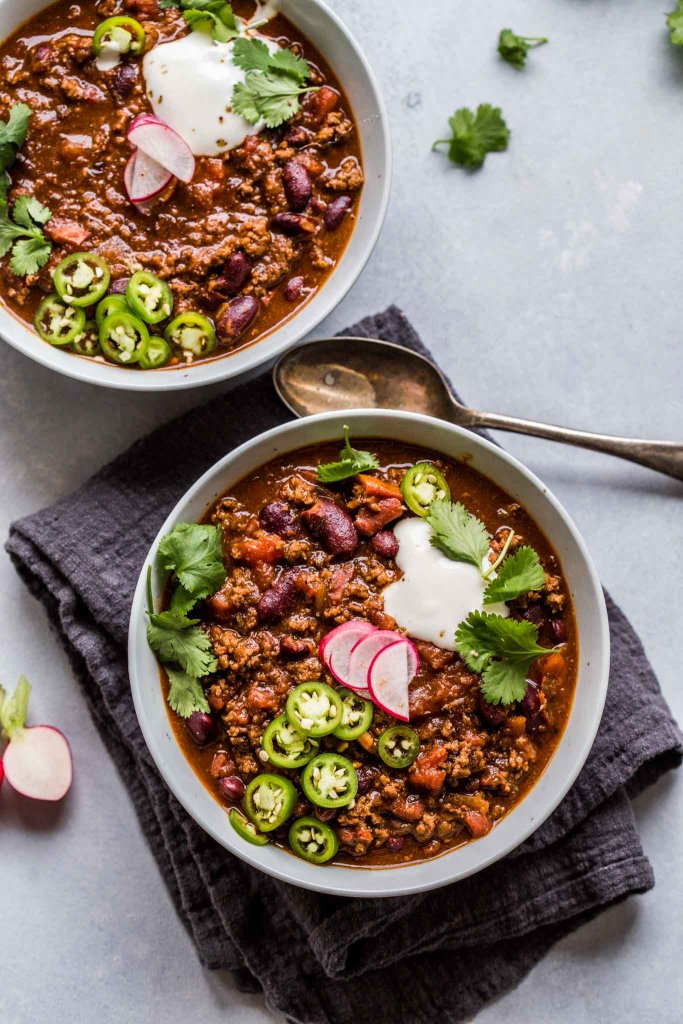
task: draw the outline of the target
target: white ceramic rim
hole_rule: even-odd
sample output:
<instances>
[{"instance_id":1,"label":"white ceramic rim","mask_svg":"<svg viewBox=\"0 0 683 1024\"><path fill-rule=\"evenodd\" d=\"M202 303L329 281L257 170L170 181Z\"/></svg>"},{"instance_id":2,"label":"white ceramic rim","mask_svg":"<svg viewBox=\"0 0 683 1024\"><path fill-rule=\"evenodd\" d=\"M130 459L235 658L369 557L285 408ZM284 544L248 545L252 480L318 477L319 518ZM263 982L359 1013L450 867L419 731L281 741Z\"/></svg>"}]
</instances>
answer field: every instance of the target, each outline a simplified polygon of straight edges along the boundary
<instances>
[{"instance_id":1,"label":"white ceramic rim","mask_svg":"<svg viewBox=\"0 0 683 1024\"><path fill-rule=\"evenodd\" d=\"M0 338L36 362L70 378L109 388L134 391L168 391L188 389L243 376L272 361L303 338L331 313L352 287L368 261L381 231L389 200L392 164L389 124L383 99L374 73L355 39L334 11L322 0L283 0L283 12L309 37L313 29L330 36L327 46L312 40L332 66L349 96L354 114L359 123L366 183L362 193L356 225L339 263L318 294L282 325L257 342L218 359L203 361L191 367L140 372L82 358L44 342L0 301ZM35 13L47 7L49 3L0 0L0 39L4 39ZM355 91L362 92L370 112L358 114L359 101L352 96ZM337 55L340 62L353 61L355 65L346 76L337 66ZM14 20L6 16L15 9L19 14ZM372 125L365 134L365 122Z\"/></svg>"},{"instance_id":2,"label":"white ceramic rim","mask_svg":"<svg viewBox=\"0 0 683 1024\"><path fill-rule=\"evenodd\" d=\"M502 449L460 427L417 414L369 410L324 413L289 423L254 437L218 462L193 485L170 513L155 540L142 568L133 600L129 634L129 669L133 698L142 733L158 769L169 788L194 820L221 845L253 866L281 880L319 892L356 897L382 897L419 892L449 884L481 870L515 849L543 823L565 796L586 761L598 729L606 697L609 666L609 630L602 588L589 554L574 523L554 495L529 470ZM350 423L354 436L398 438L456 458L464 454L476 465L478 461L498 467L495 474L487 473L515 498L525 488L533 497L531 514L543 529L543 518L552 520L576 562L562 567L575 601L579 632L579 671L573 707L563 737L542 776L522 801L483 838L427 861L388 868L367 869L334 865L314 866L274 846L258 847L239 839L229 824L225 811L198 779L174 737L159 684L156 663L145 637L146 575L160 540L177 522L198 518L212 500L248 472L279 454L341 436L342 421ZM155 599L159 597L164 579L154 574ZM562 558L556 536L549 538ZM577 601L577 587L582 587L580 607ZM589 636L595 641L586 648Z\"/></svg>"}]
</instances>

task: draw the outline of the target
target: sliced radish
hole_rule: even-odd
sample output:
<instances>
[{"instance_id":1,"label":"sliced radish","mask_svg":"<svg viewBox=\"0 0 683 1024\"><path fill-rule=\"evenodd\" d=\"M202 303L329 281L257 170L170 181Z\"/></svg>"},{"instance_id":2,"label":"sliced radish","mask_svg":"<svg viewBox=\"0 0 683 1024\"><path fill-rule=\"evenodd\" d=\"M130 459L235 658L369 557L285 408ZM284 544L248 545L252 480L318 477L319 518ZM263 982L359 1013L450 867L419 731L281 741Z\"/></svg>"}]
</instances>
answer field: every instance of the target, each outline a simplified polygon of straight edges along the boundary
<instances>
[{"instance_id":1,"label":"sliced radish","mask_svg":"<svg viewBox=\"0 0 683 1024\"><path fill-rule=\"evenodd\" d=\"M351 650L347 674L346 685L353 690L360 691L368 688L368 671L373 660L379 651L401 639L400 634L387 630L375 630L372 634L361 638Z\"/></svg>"},{"instance_id":2,"label":"sliced radish","mask_svg":"<svg viewBox=\"0 0 683 1024\"><path fill-rule=\"evenodd\" d=\"M319 652L320 656L327 665L328 659L325 654L328 644L332 641L336 640L338 637L350 632L356 632L356 637L354 643L363 635L376 631L376 627L372 626L367 620L358 619L354 619L340 625L332 630L323 637L319 645Z\"/></svg>"},{"instance_id":3,"label":"sliced radish","mask_svg":"<svg viewBox=\"0 0 683 1024\"><path fill-rule=\"evenodd\" d=\"M131 125L128 131L128 139L131 144L181 181L190 182L194 176L195 166L195 159L190 148L178 133L163 121L150 115L140 115Z\"/></svg>"},{"instance_id":4,"label":"sliced radish","mask_svg":"<svg viewBox=\"0 0 683 1024\"><path fill-rule=\"evenodd\" d=\"M409 671L410 646L406 640L400 639L379 651L371 663L368 674L368 686L374 702L388 714L402 721L409 721L408 683L412 677Z\"/></svg>"},{"instance_id":5,"label":"sliced radish","mask_svg":"<svg viewBox=\"0 0 683 1024\"><path fill-rule=\"evenodd\" d=\"M141 151L135 151L127 162L124 172L124 184L128 195L132 203L143 203L149 201L164 191L172 180L172 175L164 168Z\"/></svg>"},{"instance_id":6,"label":"sliced radish","mask_svg":"<svg viewBox=\"0 0 683 1024\"><path fill-rule=\"evenodd\" d=\"M0 691L0 721L4 733L8 736L10 741L4 753L2 764L7 782L19 793L30 798L53 802L62 799L71 787L73 775L71 751L67 740L59 730L50 726L25 727L26 716L30 687L26 679L22 676L13 695L9 697Z\"/></svg>"},{"instance_id":7,"label":"sliced radish","mask_svg":"<svg viewBox=\"0 0 683 1024\"><path fill-rule=\"evenodd\" d=\"M326 645L324 659L328 669L337 681L346 686L350 675L350 659L351 651L360 640L368 635L368 631L364 624L358 623L355 628L351 628L339 633ZM374 627L370 628L375 632Z\"/></svg>"}]
</instances>

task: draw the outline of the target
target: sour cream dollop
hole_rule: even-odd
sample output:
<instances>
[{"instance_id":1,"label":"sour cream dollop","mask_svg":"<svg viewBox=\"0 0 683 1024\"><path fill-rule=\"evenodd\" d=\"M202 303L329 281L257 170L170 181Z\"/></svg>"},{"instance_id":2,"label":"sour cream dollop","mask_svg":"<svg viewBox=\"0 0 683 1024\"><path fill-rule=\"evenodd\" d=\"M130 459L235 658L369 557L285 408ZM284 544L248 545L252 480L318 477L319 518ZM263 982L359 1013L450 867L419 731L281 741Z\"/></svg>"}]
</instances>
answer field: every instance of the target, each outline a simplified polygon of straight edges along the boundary
<instances>
[{"instance_id":1,"label":"sour cream dollop","mask_svg":"<svg viewBox=\"0 0 683 1024\"><path fill-rule=\"evenodd\" d=\"M394 530L400 547L395 561L404 574L401 579L389 585L383 592L385 610L411 637L429 642L444 649L455 650L455 633L458 626L473 609L508 616L510 611L505 603L483 605L483 595L487 583L475 566L450 559L430 543L431 530L427 522L420 518L410 518L399 521Z\"/></svg>"},{"instance_id":2,"label":"sour cream dollop","mask_svg":"<svg viewBox=\"0 0 683 1024\"><path fill-rule=\"evenodd\" d=\"M143 66L147 94L156 116L163 120L182 137L195 155L216 156L241 144L247 136L261 130L262 124L253 125L232 111L231 99L234 85L245 81L246 73L232 62L232 42L222 43L214 41L208 33L192 31L181 38L152 48L144 57ZM278 47L270 39L258 36L272 52Z\"/></svg>"}]
</instances>

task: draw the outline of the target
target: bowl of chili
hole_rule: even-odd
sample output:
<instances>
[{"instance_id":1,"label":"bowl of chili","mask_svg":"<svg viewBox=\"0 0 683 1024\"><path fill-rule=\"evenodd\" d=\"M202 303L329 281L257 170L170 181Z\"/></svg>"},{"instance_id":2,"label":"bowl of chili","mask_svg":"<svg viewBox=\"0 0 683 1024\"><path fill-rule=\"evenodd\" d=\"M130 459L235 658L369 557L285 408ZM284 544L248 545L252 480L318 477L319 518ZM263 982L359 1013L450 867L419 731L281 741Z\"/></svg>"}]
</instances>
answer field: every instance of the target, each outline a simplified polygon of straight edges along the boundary
<instances>
[{"instance_id":1,"label":"bowl of chili","mask_svg":"<svg viewBox=\"0 0 683 1024\"><path fill-rule=\"evenodd\" d=\"M80 3L0 0L0 137L3 141L0 175L0 336L32 359L67 376L105 386L134 390L173 390L236 377L270 361L311 331L346 294L374 249L388 204L391 158L387 117L374 75L355 40L323 0L235 0L221 9L221 19L197 19L188 0L159 6L158 0L114 0L106 18L93 0ZM267 98L275 84L286 98Z\"/></svg>"},{"instance_id":2,"label":"bowl of chili","mask_svg":"<svg viewBox=\"0 0 683 1024\"><path fill-rule=\"evenodd\" d=\"M317 891L362 897L390 896L436 888L473 874L511 852L535 831L559 804L586 761L601 719L609 671L609 630L600 582L576 525L545 485L507 452L463 429L419 415L375 410L320 414L269 431L242 445L197 480L165 521L138 578L129 627L129 672L140 727L161 776L187 811L219 844L270 875ZM388 617L390 589L413 572L404 557L411 535L442 521L429 510L436 501L462 524L463 515L474 532L483 530L498 572L498 600L507 595L506 628L535 633L542 670L526 669L528 681L502 708L486 687L475 651L454 650L446 639L435 644L403 620L395 601ZM201 682L209 711L184 718L168 707L169 682L183 686L174 669L159 683L160 666L150 646L146 630L162 609L189 607L180 576L173 585L173 551L179 533L205 523L194 540L203 548L218 525L225 565L201 594L216 593L194 604L204 639L200 643L217 656L202 670L214 673ZM397 652L412 639L395 665L411 665L410 714L394 710L385 690L376 702L372 670L386 652ZM350 463L332 463L345 424L375 470L341 480ZM513 576L531 558L529 543L538 551L544 571L534 584L540 591L516 599ZM376 530L382 500L400 503L392 512L399 547L386 544L387 526ZM349 669L348 650L369 649L365 666L372 689ZM275 607L290 580L307 604ZM356 545L344 548L343 515L355 516ZM525 749L532 767L524 783L519 769ZM269 659L270 682L264 689L261 657ZM505 684L504 673L489 680L488 687ZM515 561L502 573L512 542ZM241 674L251 658L257 675ZM452 571L478 572L452 561ZM506 748L516 753L502 770ZM326 526L320 527L317 512L325 511Z\"/></svg>"}]
</instances>

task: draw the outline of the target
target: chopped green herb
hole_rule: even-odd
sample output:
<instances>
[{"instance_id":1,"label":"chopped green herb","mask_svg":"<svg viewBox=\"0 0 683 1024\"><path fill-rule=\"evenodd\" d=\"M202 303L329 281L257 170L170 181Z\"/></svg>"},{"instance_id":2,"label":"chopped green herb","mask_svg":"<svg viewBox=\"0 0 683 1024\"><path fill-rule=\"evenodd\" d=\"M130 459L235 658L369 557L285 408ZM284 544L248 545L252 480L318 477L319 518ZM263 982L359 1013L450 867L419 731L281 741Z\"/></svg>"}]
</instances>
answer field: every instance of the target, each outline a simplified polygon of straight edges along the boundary
<instances>
[{"instance_id":1,"label":"chopped green herb","mask_svg":"<svg viewBox=\"0 0 683 1024\"><path fill-rule=\"evenodd\" d=\"M17 153L25 141L32 112L30 107L23 103L16 103L10 109L7 122L0 121L0 173L7 171L11 168L16 158Z\"/></svg>"},{"instance_id":2,"label":"chopped green herb","mask_svg":"<svg viewBox=\"0 0 683 1024\"><path fill-rule=\"evenodd\" d=\"M548 43L548 38L540 37L525 37L517 35L510 29L506 28L500 31L498 46L498 52L502 58L512 65L518 68L524 67L529 49Z\"/></svg>"},{"instance_id":3,"label":"chopped green herb","mask_svg":"<svg viewBox=\"0 0 683 1024\"><path fill-rule=\"evenodd\" d=\"M198 625L199 619L191 619L171 610L151 615L147 633L149 643L163 664L178 664L188 676L198 679L216 670L217 663L209 637Z\"/></svg>"},{"instance_id":4,"label":"chopped green herb","mask_svg":"<svg viewBox=\"0 0 683 1024\"><path fill-rule=\"evenodd\" d=\"M535 550L528 546L520 548L513 554L503 561L495 579L490 580L484 593L483 604L489 604L504 601L509 601L522 595L541 588L545 581L545 573Z\"/></svg>"},{"instance_id":5,"label":"chopped green herb","mask_svg":"<svg viewBox=\"0 0 683 1024\"><path fill-rule=\"evenodd\" d=\"M222 549L222 535L219 526L180 523L160 542L158 552L159 562L163 569L174 573L181 585L173 596L172 606L177 610L188 611L196 601L214 593L224 582L226 575Z\"/></svg>"},{"instance_id":6,"label":"chopped green herb","mask_svg":"<svg viewBox=\"0 0 683 1024\"><path fill-rule=\"evenodd\" d=\"M233 89L232 100L234 111L251 124L255 124L262 120L267 128L274 128L292 118L300 109L299 96L308 92L317 91L317 87L300 87L292 75L285 72L264 72L252 71L247 73L245 82L236 84Z\"/></svg>"},{"instance_id":7,"label":"chopped green herb","mask_svg":"<svg viewBox=\"0 0 683 1024\"><path fill-rule=\"evenodd\" d=\"M194 712L199 711L209 713L210 709L200 682L180 669L165 665L165 670L169 680L168 702L171 708L182 717L186 718L191 716Z\"/></svg>"},{"instance_id":8,"label":"chopped green herb","mask_svg":"<svg viewBox=\"0 0 683 1024\"><path fill-rule=\"evenodd\" d=\"M11 212L7 200L0 196L0 258L12 251L10 269L16 276L28 276L34 274L47 263L52 249L52 244L45 236L41 228L51 219L52 213L31 196L22 195L16 201Z\"/></svg>"},{"instance_id":9,"label":"chopped green herb","mask_svg":"<svg viewBox=\"0 0 683 1024\"><path fill-rule=\"evenodd\" d=\"M472 564L481 572L483 560L489 551L490 537L485 525L468 511L460 502L453 503L449 501L437 499L430 505L426 520L432 531L430 539L432 545L440 550L451 559Z\"/></svg>"},{"instance_id":10,"label":"chopped green herb","mask_svg":"<svg viewBox=\"0 0 683 1024\"><path fill-rule=\"evenodd\" d=\"M525 620L520 621L474 610L458 627L455 637L457 650L470 670L482 676L482 693L488 703L495 704L509 704L523 699L527 688L527 676L530 666L536 659L549 653L549 649L537 645L538 629L534 624Z\"/></svg>"},{"instance_id":11,"label":"chopped green herb","mask_svg":"<svg viewBox=\"0 0 683 1024\"><path fill-rule=\"evenodd\" d=\"M325 483L339 482L361 473L378 468L379 462L376 456L369 452L355 449L350 445L349 434L349 426L343 425L345 445L341 452L339 461L327 464L320 464L317 469L318 480Z\"/></svg>"},{"instance_id":12,"label":"chopped green herb","mask_svg":"<svg viewBox=\"0 0 683 1024\"><path fill-rule=\"evenodd\" d=\"M673 44L678 45L683 45L683 0L678 0L677 4L674 10L666 14L667 25L670 30L670 39Z\"/></svg>"},{"instance_id":13,"label":"chopped green herb","mask_svg":"<svg viewBox=\"0 0 683 1024\"><path fill-rule=\"evenodd\" d=\"M184 17L191 29L209 33L217 42L227 42L237 37L241 30L241 22L234 14L231 4L222 0L160 0L160 7L165 8L177 7L183 11Z\"/></svg>"},{"instance_id":14,"label":"chopped green herb","mask_svg":"<svg viewBox=\"0 0 683 1024\"><path fill-rule=\"evenodd\" d=\"M268 47L262 40L244 37L235 41L232 53L232 62L246 72L257 71L266 74L273 73L285 73L303 85L310 76L310 69L307 61L297 55L291 50L284 48L280 48L271 53Z\"/></svg>"},{"instance_id":15,"label":"chopped green herb","mask_svg":"<svg viewBox=\"0 0 683 1024\"><path fill-rule=\"evenodd\" d=\"M436 140L432 147L433 150L444 144L448 146L448 156L451 161L459 165L473 169L481 166L489 152L499 152L507 149L510 133L502 116L500 108L495 108L488 104L480 104L475 113L465 107L456 111L449 121L452 134L450 138Z\"/></svg>"}]
</instances>

